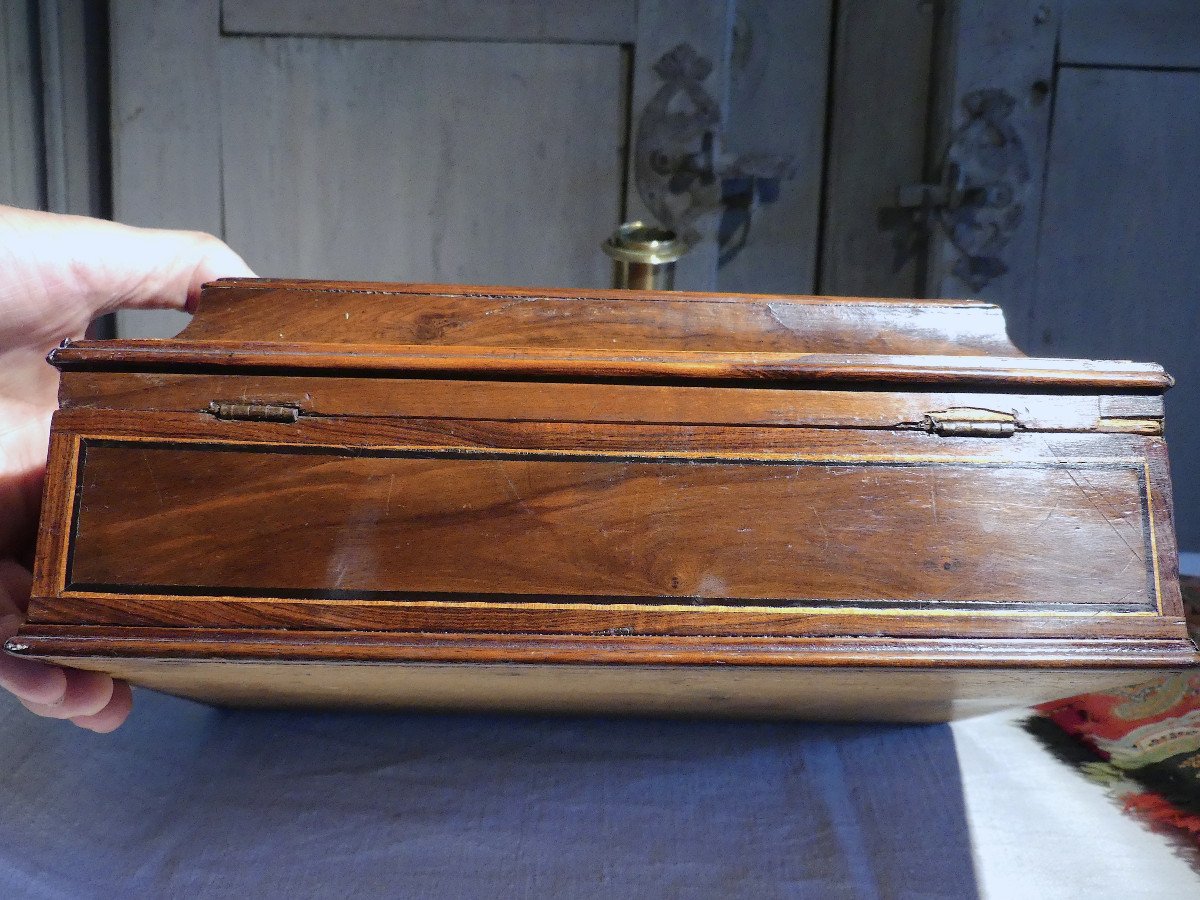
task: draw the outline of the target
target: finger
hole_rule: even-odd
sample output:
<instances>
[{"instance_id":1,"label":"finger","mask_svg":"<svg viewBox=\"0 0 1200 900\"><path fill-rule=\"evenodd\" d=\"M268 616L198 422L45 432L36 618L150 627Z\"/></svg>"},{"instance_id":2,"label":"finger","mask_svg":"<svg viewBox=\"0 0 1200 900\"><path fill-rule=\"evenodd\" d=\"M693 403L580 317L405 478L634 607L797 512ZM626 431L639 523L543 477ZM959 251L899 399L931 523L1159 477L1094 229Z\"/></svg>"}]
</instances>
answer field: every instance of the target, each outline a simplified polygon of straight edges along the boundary
<instances>
[{"instance_id":1,"label":"finger","mask_svg":"<svg viewBox=\"0 0 1200 900\"><path fill-rule=\"evenodd\" d=\"M0 558L0 618L15 616L19 617L27 609L32 586L32 573L13 559ZM12 633L5 633L4 638L10 637Z\"/></svg>"},{"instance_id":2,"label":"finger","mask_svg":"<svg viewBox=\"0 0 1200 900\"><path fill-rule=\"evenodd\" d=\"M63 701L67 688L67 677L61 668L35 660L21 659L0 650L0 686L21 700L41 706L55 706ZM15 627L4 626L5 632L15 632ZM4 639L12 635L5 633Z\"/></svg>"},{"instance_id":3,"label":"finger","mask_svg":"<svg viewBox=\"0 0 1200 900\"><path fill-rule=\"evenodd\" d=\"M253 277L252 271L238 255L216 238L199 232L142 229L89 218L51 214L0 206L0 349L22 346L43 347L80 333L95 316L123 307L184 309L194 305L202 282L225 276Z\"/></svg>"},{"instance_id":4,"label":"finger","mask_svg":"<svg viewBox=\"0 0 1200 900\"><path fill-rule=\"evenodd\" d=\"M101 712L110 702L114 693L114 683L111 677L102 673L83 670L68 669L63 671L66 677L66 687L63 697L59 702L51 704L34 703L21 700L24 705L33 712L44 717L60 719L69 719L92 716Z\"/></svg>"},{"instance_id":5,"label":"finger","mask_svg":"<svg viewBox=\"0 0 1200 900\"><path fill-rule=\"evenodd\" d=\"M0 560L30 558L33 547L45 470L50 421L50 409L38 410L21 400L3 396L5 385L0 384ZM4 370L12 354L0 355L0 383L9 373ZM4 573L0 571L0 593L4 590ZM23 600L19 608L24 609L25 605Z\"/></svg>"},{"instance_id":6,"label":"finger","mask_svg":"<svg viewBox=\"0 0 1200 900\"><path fill-rule=\"evenodd\" d=\"M14 559L0 559L0 617L21 616L29 606L29 593L34 585L34 574ZM5 634L5 638L12 637L12 634Z\"/></svg>"},{"instance_id":7,"label":"finger","mask_svg":"<svg viewBox=\"0 0 1200 900\"><path fill-rule=\"evenodd\" d=\"M121 725L127 718L132 708L132 693L128 684L122 681L114 681L112 696L108 704L98 713L88 716L77 716L71 718L72 723L83 728L99 733L107 733L111 732Z\"/></svg>"},{"instance_id":8,"label":"finger","mask_svg":"<svg viewBox=\"0 0 1200 900\"><path fill-rule=\"evenodd\" d=\"M113 235L111 246L112 255L101 265L92 266L88 275L90 295L95 299L92 317L123 308L169 308L194 310L203 284L221 277L255 277L243 259L223 242L211 235L202 232L141 229L113 226L120 230Z\"/></svg>"},{"instance_id":9,"label":"finger","mask_svg":"<svg viewBox=\"0 0 1200 900\"><path fill-rule=\"evenodd\" d=\"M62 700L66 692L67 680L62 669L36 660L22 659L0 651L0 686L22 700L43 705L54 705ZM24 610L28 601L31 581L30 572L11 560L0 560L0 643L13 636L22 623Z\"/></svg>"}]
</instances>

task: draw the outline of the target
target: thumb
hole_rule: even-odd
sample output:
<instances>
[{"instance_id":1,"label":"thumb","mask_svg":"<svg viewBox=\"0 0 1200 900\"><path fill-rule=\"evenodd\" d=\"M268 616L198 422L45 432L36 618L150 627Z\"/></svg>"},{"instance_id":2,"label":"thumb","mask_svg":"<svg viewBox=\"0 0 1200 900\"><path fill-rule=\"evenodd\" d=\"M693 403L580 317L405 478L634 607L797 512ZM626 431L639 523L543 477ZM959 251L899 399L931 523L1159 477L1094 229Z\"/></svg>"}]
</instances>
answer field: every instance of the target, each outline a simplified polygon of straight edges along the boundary
<instances>
[{"instance_id":1,"label":"thumb","mask_svg":"<svg viewBox=\"0 0 1200 900\"><path fill-rule=\"evenodd\" d=\"M203 283L220 277L253 277L253 273L239 255L218 239L205 233L136 228L101 220L0 207L0 350L22 346L42 348L82 332L94 317L122 308L193 309Z\"/></svg>"}]
</instances>

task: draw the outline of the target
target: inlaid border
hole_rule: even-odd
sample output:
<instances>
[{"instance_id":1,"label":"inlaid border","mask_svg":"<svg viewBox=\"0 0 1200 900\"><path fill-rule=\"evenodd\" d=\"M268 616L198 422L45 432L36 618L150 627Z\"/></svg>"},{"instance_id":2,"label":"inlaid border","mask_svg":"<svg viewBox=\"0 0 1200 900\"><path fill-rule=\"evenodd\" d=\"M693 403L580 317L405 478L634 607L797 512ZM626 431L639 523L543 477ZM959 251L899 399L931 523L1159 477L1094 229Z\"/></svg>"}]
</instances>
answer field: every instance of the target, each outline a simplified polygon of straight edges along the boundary
<instances>
[{"instance_id":1,"label":"inlaid border","mask_svg":"<svg viewBox=\"0 0 1200 900\"><path fill-rule=\"evenodd\" d=\"M1044 616L1049 617L1162 616L1162 594L1148 461L1143 457L1086 457L1004 461L980 457L923 456L898 454L700 453L685 451L540 450L427 446L354 446L327 444L244 441L205 438L93 437L76 435L72 444L71 520L61 558L57 593L68 600L119 597L205 602L352 604L359 606L486 608L504 609L517 605L548 610L578 609L774 615L943 616ZM1146 567L1147 597L1152 607L1141 604L1048 603L971 601L814 598L757 598L743 602L704 603L689 597L686 603L671 603L672 597L573 595L569 601L561 595L446 592L348 591L297 590L265 593L260 590L210 586L72 583L70 577L82 492L82 475L88 447L135 447L150 444L216 452L286 453L375 458L640 462L693 465L697 463L808 466L932 467L949 465L988 468L1131 470L1136 476L1142 517L1143 553L1152 563Z\"/></svg>"}]
</instances>

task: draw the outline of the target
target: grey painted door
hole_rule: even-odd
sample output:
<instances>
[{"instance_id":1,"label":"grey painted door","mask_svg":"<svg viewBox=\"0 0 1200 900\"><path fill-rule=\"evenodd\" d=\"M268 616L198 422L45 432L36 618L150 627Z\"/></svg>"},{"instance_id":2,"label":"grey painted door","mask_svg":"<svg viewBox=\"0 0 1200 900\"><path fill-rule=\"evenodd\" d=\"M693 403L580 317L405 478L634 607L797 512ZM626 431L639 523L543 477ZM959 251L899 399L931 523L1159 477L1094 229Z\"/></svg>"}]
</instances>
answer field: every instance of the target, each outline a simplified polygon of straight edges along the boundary
<instances>
[{"instance_id":1,"label":"grey painted door","mask_svg":"<svg viewBox=\"0 0 1200 900\"><path fill-rule=\"evenodd\" d=\"M1159 361L1178 379L1167 400L1167 436L1171 450L1178 532L1182 551L1200 552L1200 353L1200 230L1195 226L1200 195L1200 20L1194 0L1071 0L998 4L963 0L953 21L955 43L946 80L951 134L971 117L962 100L974 90L1001 91L1012 103L1003 120L1019 140L1023 166L1005 162L1021 212L1002 243L985 252L999 258L1005 271L973 286L960 275L964 253L943 230L931 247L926 288L930 295L982 297L1003 304L1015 342L1029 354Z\"/></svg>"},{"instance_id":2,"label":"grey painted door","mask_svg":"<svg viewBox=\"0 0 1200 900\"><path fill-rule=\"evenodd\" d=\"M297 0L113 0L112 15L114 216L132 224L198 228L224 236L260 274L273 276L604 287L611 272L599 244L621 220L649 214L632 173L645 112L672 87L656 63L684 44L711 70L698 83L719 110L719 139L726 156L786 152L794 157L789 179L756 217L750 241L720 267L721 208L714 206L695 218L698 247L681 262L677 287L804 292L813 290L827 63L830 0L693 3L676 0L454 0L439 4L396 0L343 4ZM174 334L185 320L180 313L127 313L117 327L125 336ZM687 111L687 92L675 91L668 112Z\"/></svg>"}]
</instances>

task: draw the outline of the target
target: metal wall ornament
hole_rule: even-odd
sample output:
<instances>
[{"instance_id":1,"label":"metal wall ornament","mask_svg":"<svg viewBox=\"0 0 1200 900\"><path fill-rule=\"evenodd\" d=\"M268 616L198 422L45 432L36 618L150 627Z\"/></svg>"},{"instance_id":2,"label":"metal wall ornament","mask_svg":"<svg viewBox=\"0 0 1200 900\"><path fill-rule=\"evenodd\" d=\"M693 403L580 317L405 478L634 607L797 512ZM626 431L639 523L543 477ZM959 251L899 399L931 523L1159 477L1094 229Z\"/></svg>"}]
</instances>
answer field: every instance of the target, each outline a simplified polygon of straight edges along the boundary
<instances>
[{"instance_id":1,"label":"metal wall ornament","mask_svg":"<svg viewBox=\"0 0 1200 900\"><path fill-rule=\"evenodd\" d=\"M722 210L720 236L734 249L721 253L724 262L745 243L749 230L749 216L758 203L771 203L779 194L779 182L796 174L792 156L757 153L734 154L724 151L721 107L703 84L713 69L711 61L701 56L690 44L681 43L662 56L652 68L664 83L649 100L638 119L633 158L634 182L640 197L658 224L676 233L689 246L703 239L696 225L705 214ZM738 219L734 225L723 221L731 215Z\"/></svg>"},{"instance_id":2,"label":"metal wall ornament","mask_svg":"<svg viewBox=\"0 0 1200 900\"><path fill-rule=\"evenodd\" d=\"M1003 89L987 89L970 92L961 101L967 120L954 132L941 162L939 183L909 185L899 189L898 206L911 210L915 223L929 233L939 229L959 255L950 271L976 293L1009 270L1001 255L1022 220L1030 181L1030 170L1025 145L1010 118L1017 101Z\"/></svg>"},{"instance_id":3,"label":"metal wall ornament","mask_svg":"<svg viewBox=\"0 0 1200 900\"><path fill-rule=\"evenodd\" d=\"M662 56L652 68L664 82L643 109L638 123L634 159L635 184L641 198L656 219L691 243L698 239L691 226L700 215L717 207L720 201L720 186L712 170L717 131L721 122L720 106L702 84L714 67L689 44L681 43Z\"/></svg>"}]
</instances>

